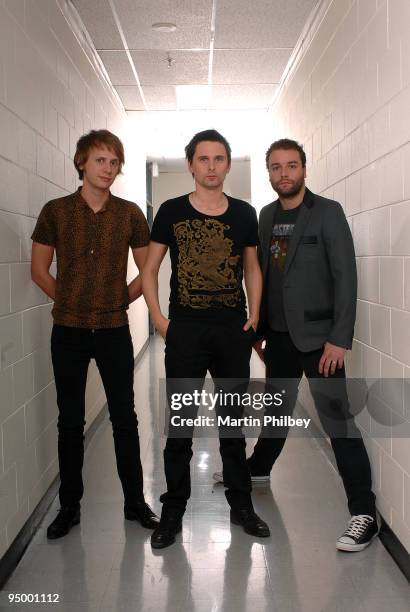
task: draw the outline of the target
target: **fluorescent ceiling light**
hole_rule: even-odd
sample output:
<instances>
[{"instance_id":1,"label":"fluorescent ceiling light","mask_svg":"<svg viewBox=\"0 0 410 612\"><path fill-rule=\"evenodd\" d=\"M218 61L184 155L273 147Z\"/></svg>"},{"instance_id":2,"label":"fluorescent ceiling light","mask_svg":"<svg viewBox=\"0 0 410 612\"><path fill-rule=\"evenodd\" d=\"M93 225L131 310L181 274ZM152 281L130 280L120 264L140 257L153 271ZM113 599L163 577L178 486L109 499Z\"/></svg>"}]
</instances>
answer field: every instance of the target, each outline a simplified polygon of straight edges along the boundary
<instances>
[{"instance_id":1,"label":"fluorescent ceiling light","mask_svg":"<svg viewBox=\"0 0 410 612\"><path fill-rule=\"evenodd\" d=\"M212 87L207 85L180 85L175 87L177 104L178 109L205 109L209 107L211 99Z\"/></svg>"}]
</instances>

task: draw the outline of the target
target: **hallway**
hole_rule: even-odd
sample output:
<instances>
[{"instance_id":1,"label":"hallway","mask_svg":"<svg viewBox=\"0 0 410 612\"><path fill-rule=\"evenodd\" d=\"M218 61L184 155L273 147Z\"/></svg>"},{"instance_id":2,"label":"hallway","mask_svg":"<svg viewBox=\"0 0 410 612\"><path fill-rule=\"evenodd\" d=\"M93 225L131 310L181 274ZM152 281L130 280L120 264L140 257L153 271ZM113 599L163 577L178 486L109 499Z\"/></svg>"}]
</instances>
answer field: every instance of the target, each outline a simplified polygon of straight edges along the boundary
<instances>
[{"instance_id":1,"label":"hallway","mask_svg":"<svg viewBox=\"0 0 410 612\"><path fill-rule=\"evenodd\" d=\"M234 612L343 612L408 612L408 583L378 539L362 553L338 553L334 543L348 520L341 483L319 442L311 438L290 438L272 478L271 487L256 485L253 495L256 511L270 524L272 537L260 542L243 533L241 527L231 526L222 485L212 483L212 474L220 465L217 440L196 440L192 464L192 495L185 518L182 536L178 536L176 544L162 551L153 552L150 545L150 532L134 523L124 521L122 511L122 493L116 472L110 423L106 418L92 439L87 451L84 471L85 493L83 500L81 524L61 540L47 541L45 531L60 505L55 501L20 563L0 594L0 609L24 610L37 609L128 611ZM158 379L163 377L163 342L156 337L145 352L135 371L135 389L145 480L146 499L156 511L160 510L158 498L164 487L161 442L154 425L157 412ZM60 603L44 604L8 604L8 593L58 593ZM252 365L253 376L258 376L260 368L254 353Z\"/></svg>"}]
</instances>

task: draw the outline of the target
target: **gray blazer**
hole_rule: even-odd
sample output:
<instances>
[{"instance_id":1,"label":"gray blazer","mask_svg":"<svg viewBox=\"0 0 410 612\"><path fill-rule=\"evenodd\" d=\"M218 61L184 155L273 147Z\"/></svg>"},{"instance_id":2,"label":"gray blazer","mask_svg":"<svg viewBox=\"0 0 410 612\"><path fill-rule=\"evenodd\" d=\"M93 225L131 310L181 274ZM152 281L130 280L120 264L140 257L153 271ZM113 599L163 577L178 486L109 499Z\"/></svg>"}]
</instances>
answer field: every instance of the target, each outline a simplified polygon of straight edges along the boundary
<instances>
[{"instance_id":1,"label":"gray blazer","mask_svg":"<svg viewBox=\"0 0 410 612\"><path fill-rule=\"evenodd\" d=\"M351 232L341 205L337 202L314 194L307 189L290 242L284 270L283 301L286 320L292 341L299 350L305 352L316 350L322 347L326 341L341 347L351 348L352 344L356 311L357 285L357 274L354 247ZM267 282L272 226L279 199L262 208L259 220L259 256L264 282L259 330L261 336L266 328Z\"/></svg>"}]
</instances>

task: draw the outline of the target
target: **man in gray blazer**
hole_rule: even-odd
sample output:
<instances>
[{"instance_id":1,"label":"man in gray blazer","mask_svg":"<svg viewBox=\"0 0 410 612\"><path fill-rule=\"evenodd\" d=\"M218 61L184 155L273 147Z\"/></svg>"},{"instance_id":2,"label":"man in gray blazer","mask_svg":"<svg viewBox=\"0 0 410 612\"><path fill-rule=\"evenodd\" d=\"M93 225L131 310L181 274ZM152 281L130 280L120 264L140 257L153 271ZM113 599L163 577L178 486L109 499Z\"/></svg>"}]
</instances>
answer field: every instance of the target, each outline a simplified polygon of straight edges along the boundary
<instances>
[{"instance_id":1,"label":"man in gray blazer","mask_svg":"<svg viewBox=\"0 0 410 612\"><path fill-rule=\"evenodd\" d=\"M264 282L259 331L260 338L254 347L266 365L266 376L277 390L286 390L284 402L279 416L290 416L295 406L300 379L305 373L323 427L331 442L339 472L344 485L352 517L346 530L337 541L337 549L356 552L366 547L377 533L375 499L371 489L371 472L368 456L360 433L349 410L344 364L345 353L352 345L356 308L357 279L354 246L350 230L340 203L312 194L305 186L306 156L302 147L293 140L283 139L273 143L265 154L270 183L280 198L262 209L259 220L260 260ZM270 472L286 441L288 427L274 428L268 426L263 428L248 462L253 482L269 481Z\"/></svg>"}]
</instances>

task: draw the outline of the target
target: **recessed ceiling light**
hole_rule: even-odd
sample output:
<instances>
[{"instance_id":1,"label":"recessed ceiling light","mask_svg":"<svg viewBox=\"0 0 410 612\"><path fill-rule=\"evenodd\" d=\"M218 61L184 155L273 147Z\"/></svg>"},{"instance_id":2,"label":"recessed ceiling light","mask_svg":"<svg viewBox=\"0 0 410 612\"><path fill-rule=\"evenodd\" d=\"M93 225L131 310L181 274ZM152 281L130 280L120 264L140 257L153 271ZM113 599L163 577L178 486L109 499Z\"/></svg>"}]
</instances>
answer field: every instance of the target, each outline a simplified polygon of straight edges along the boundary
<instances>
[{"instance_id":1,"label":"recessed ceiling light","mask_svg":"<svg viewBox=\"0 0 410 612\"><path fill-rule=\"evenodd\" d=\"M176 24L163 22L160 22L152 24L152 29L153 29L159 32L171 32L175 31L177 27Z\"/></svg>"}]
</instances>

